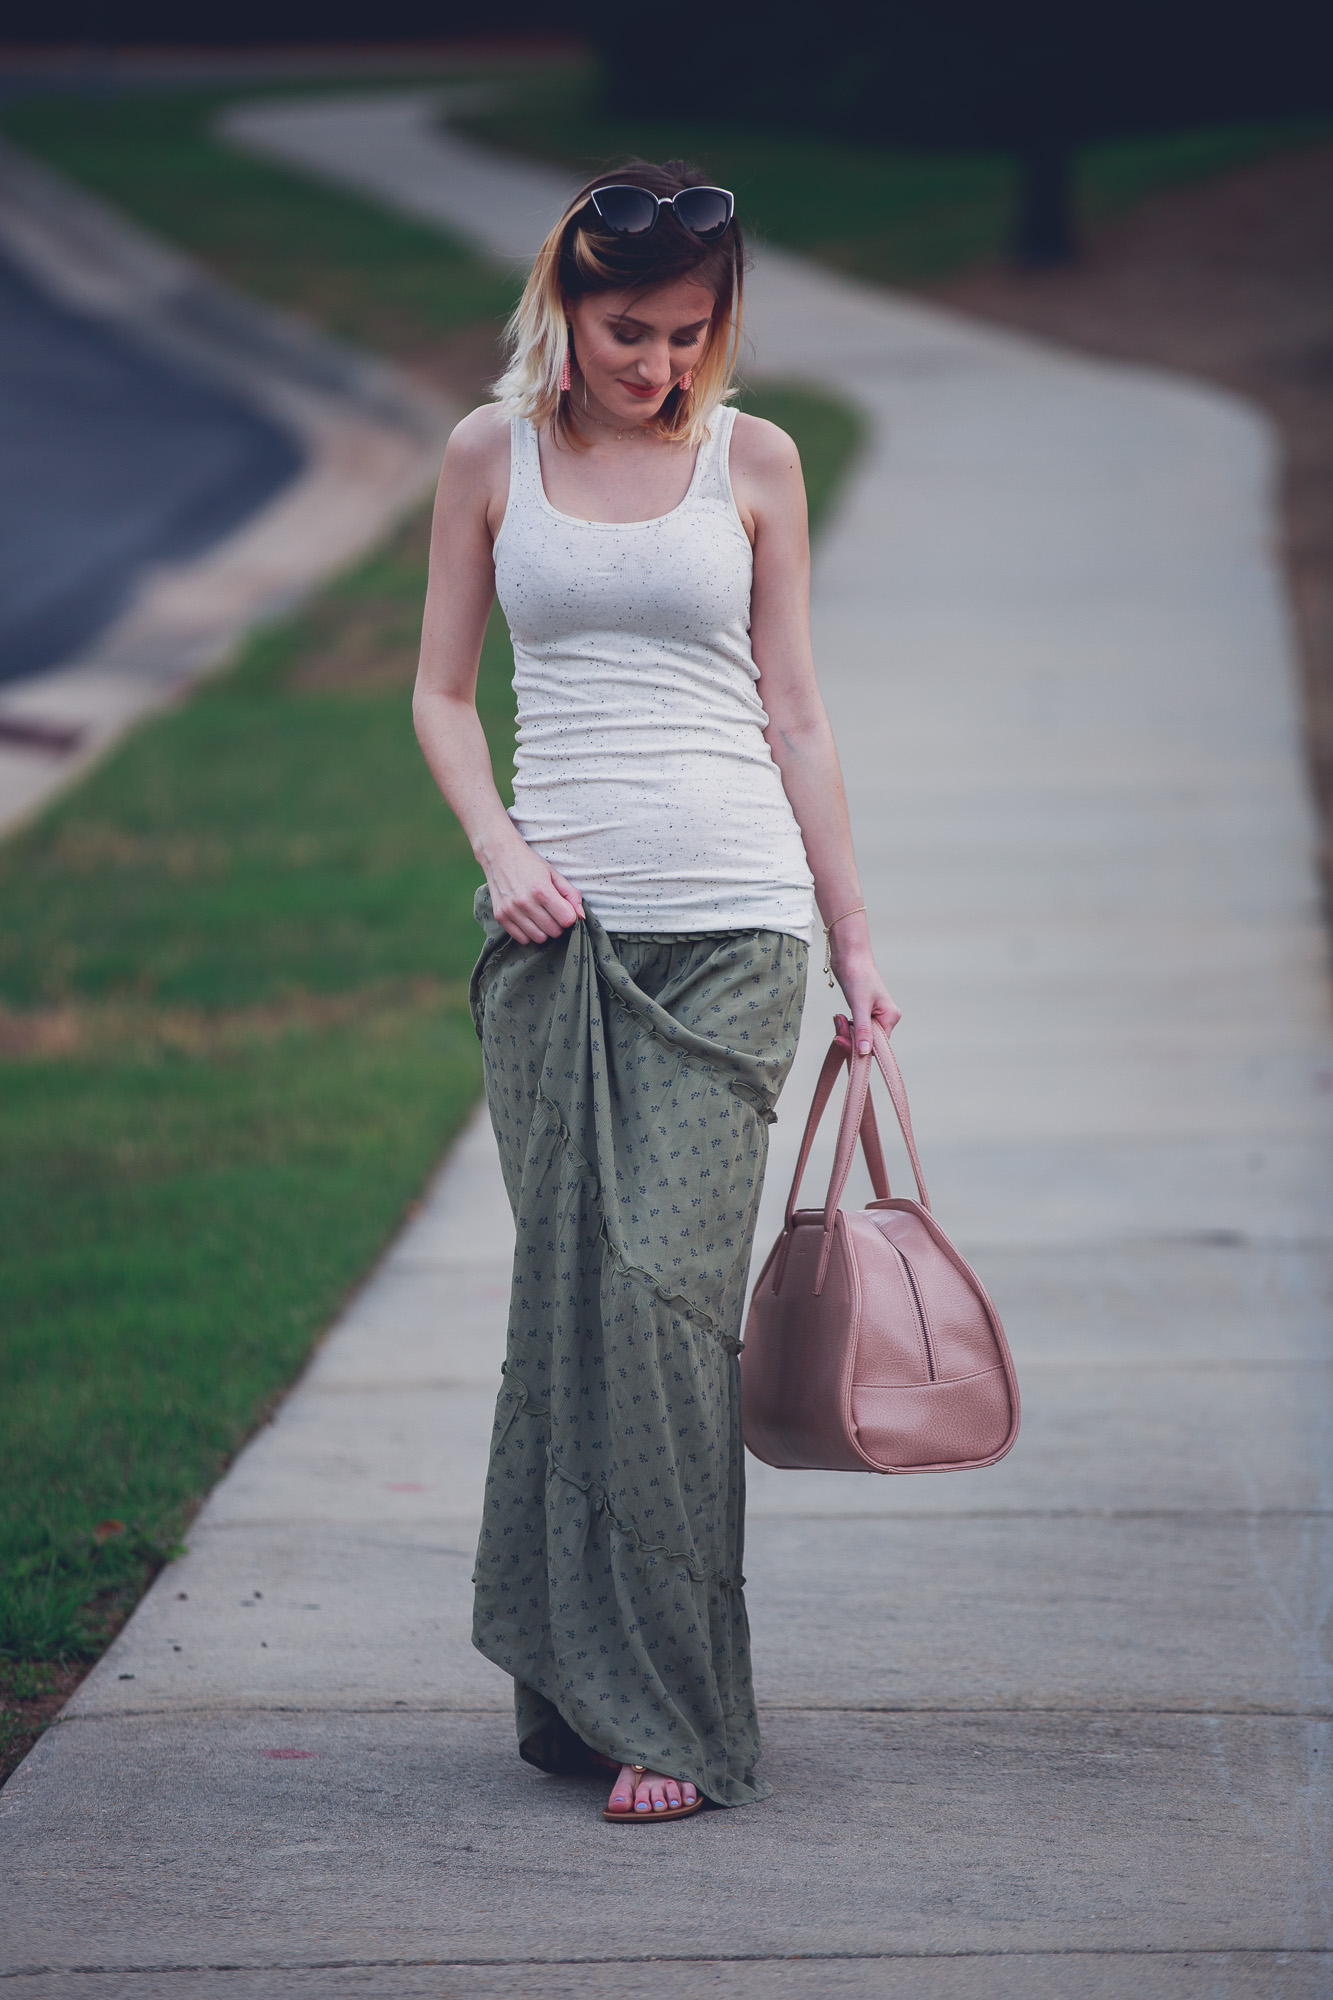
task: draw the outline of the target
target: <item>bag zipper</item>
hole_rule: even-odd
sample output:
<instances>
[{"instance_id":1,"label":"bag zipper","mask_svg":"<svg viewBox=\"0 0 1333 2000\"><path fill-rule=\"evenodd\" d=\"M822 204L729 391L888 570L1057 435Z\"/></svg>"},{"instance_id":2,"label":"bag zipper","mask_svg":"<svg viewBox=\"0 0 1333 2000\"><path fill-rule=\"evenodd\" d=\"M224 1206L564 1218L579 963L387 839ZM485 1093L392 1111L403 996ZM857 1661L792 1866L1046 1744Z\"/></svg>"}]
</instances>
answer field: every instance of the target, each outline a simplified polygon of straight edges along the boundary
<instances>
[{"instance_id":1,"label":"bag zipper","mask_svg":"<svg viewBox=\"0 0 1333 2000\"><path fill-rule=\"evenodd\" d=\"M907 1257L889 1237L884 1238L898 1258L905 1274L914 1305L928 1370L928 1377L931 1382L938 1380L934 1353L923 1303L914 1271Z\"/></svg>"}]
</instances>

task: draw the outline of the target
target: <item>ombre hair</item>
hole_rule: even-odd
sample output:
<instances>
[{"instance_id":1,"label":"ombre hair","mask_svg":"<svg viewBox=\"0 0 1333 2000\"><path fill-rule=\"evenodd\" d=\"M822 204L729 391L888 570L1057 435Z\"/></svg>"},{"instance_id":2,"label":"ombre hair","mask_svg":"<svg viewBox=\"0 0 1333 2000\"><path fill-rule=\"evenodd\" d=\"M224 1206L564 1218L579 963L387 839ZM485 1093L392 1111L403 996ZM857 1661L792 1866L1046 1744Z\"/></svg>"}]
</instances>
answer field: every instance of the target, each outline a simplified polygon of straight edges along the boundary
<instances>
[{"instance_id":1,"label":"ombre hair","mask_svg":"<svg viewBox=\"0 0 1333 2000\"><path fill-rule=\"evenodd\" d=\"M639 237L618 236L605 227L588 199L592 189L625 181L667 198L689 186L710 185L706 177L680 160L658 164L632 160L585 183L543 242L506 333L507 366L491 392L504 410L551 430L559 441L580 450L588 443L575 428L568 393L559 387L567 359L571 360L566 302L612 291L644 292L688 277L712 293L714 306L708 338L699 361L693 365L689 391L671 387L658 414L642 427L651 434L697 447L707 438L709 417L731 393L740 335L744 255L741 233L734 218L720 238L704 243L683 228L669 209L661 209L656 227Z\"/></svg>"}]
</instances>

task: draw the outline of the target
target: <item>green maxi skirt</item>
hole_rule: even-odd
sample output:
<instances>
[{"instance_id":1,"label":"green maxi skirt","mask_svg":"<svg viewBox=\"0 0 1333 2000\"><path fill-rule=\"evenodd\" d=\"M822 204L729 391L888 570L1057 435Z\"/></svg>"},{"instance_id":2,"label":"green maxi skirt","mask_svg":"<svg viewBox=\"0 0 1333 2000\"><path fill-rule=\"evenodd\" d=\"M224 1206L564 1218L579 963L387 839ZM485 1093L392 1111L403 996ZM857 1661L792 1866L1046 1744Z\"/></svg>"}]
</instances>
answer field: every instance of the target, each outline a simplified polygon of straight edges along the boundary
<instances>
[{"instance_id":1,"label":"green maxi skirt","mask_svg":"<svg viewBox=\"0 0 1333 2000\"><path fill-rule=\"evenodd\" d=\"M744 1474L738 1357L750 1257L774 1104L795 1054L809 950L803 942L773 931L682 936L609 936L593 916L543 946L514 943L494 920L484 888L476 904L487 938L472 981L472 1012L483 1047L487 1094L517 1234L506 1356L495 1420L476 1573L474 1644L514 1679L520 1753L554 1772L593 1768L589 1750L691 1781L717 1805L741 1805L769 1794L752 1772L760 1749L743 1593Z\"/></svg>"}]
</instances>

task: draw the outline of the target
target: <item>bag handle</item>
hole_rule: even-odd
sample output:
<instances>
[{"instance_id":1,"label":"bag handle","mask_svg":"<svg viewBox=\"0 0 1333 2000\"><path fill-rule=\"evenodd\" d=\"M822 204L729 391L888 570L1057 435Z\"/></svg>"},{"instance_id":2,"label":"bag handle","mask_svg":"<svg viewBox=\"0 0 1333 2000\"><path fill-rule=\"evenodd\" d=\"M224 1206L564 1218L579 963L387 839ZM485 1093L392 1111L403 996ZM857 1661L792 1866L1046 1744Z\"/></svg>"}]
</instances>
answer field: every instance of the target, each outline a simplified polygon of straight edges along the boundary
<instances>
[{"instance_id":1,"label":"bag handle","mask_svg":"<svg viewBox=\"0 0 1333 2000\"><path fill-rule=\"evenodd\" d=\"M904 1079L886 1032L877 1023L871 1025L874 1056L889 1092L908 1155L921 1207L930 1212L931 1206L916 1145ZM871 1101L867 1094L867 1107Z\"/></svg>"},{"instance_id":2,"label":"bag handle","mask_svg":"<svg viewBox=\"0 0 1333 2000\"><path fill-rule=\"evenodd\" d=\"M920 1205L929 1213L930 1205L914 1137L904 1082L887 1036L878 1024L872 1024L872 1051L862 1056L849 1051L850 1072L824 1214L824 1233L815 1286L816 1296L822 1291L829 1261L837 1213L850 1170L858 1134L865 1145L868 1137L866 1116L872 1067L877 1064L887 1085L909 1156ZM879 1179L887 1186L877 1126L872 1126L874 1146L879 1155ZM845 1026L844 1017L836 1017L840 1029ZM879 1186L872 1166L872 1182Z\"/></svg>"},{"instance_id":3,"label":"bag handle","mask_svg":"<svg viewBox=\"0 0 1333 2000\"><path fill-rule=\"evenodd\" d=\"M851 1033L839 1031L833 1040L823 1062L808 1115L784 1216L784 1230L791 1232L798 1196L816 1133L828 1104L838 1072L852 1060ZM878 1199L890 1199L890 1190L873 1110L867 1097L868 1116L860 1128L867 1166ZM844 1027L843 1017L835 1017L840 1030Z\"/></svg>"},{"instance_id":4,"label":"bag handle","mask_svg":"<svg viewBox=\"0 0 1333 2000\"><path fill-rule=\"evenodd\" d=\"M872 1025L872 1051L864 1056L850 1054L851 1073L839 1133L834 1166L825 1205L826 1229L831 1229L850 1169L857 1133L870 1124L878 1150L878 1133L869 1094L872 1065L878 1065L890 1095L909 1157L920 1205L929 1212L930 1204L916 1146L904 1081L887 1035L877 1023ZM881 1151L878 1176L888 1185ZM872 1181L877 1180L872 1166Z\"/></svg>"}]
</instances>

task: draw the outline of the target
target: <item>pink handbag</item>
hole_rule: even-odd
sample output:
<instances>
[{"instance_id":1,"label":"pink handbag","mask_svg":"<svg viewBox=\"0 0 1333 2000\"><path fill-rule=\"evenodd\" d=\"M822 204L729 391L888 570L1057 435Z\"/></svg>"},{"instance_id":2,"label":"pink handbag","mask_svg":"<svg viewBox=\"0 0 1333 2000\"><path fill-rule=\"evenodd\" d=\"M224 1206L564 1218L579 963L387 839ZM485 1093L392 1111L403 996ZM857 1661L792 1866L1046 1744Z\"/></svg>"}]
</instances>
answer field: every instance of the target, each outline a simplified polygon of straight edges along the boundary
<instances>
[{"instance_id":1,"label":"pink handbag","mask_svg":"<svg viewBox=\"0 0 1333 2000\"><path fill-rule=\"evenodd\" d=\"M885 1033L876 1028L872 1055L855 1056L845 1017L838 1016L836 1037L825 1059L806 1126L782 1230L754 1289L741 1359L745 1443L757 1457L776 1467L881 1472L936 1472L992 1465L1010 1449L1019 1429L1019 1394L1013 1364L1000 1321L981 1283L931 1215L900 1070ZM843 1064L851 1069L824 1209L797 1210L797 1196L817 1128ZM883 1073L906 1144L920 1200L891 1197L869 1086L874 1061ZM839 1206L859 1134L876 1197L864 1210L846 1211Z\"/></svg>"}]
</instances>

